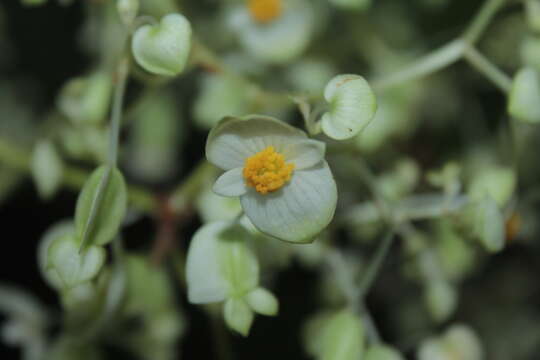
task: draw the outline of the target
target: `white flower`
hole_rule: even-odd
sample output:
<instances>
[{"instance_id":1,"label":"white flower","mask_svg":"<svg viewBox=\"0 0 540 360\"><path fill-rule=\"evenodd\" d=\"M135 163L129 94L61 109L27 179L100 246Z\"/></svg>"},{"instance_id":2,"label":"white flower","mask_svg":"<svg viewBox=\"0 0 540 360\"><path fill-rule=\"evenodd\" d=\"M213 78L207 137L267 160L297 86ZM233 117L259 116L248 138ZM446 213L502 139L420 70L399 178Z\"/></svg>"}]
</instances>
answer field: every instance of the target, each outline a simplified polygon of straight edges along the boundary
<instances>
[{"instance_id":1,"label":"white flower","mask_svg":"<svg viewBox=\"0 0 540 360\"><path fill-rule=\"evenodd\" d=\"M218 194L231 197L239 195L243 210L252 223L262 232L285 241L300 243L309 242L328 225L333 217L337 200L337 189L331 172L325 159L325 143L307 138L304 132L273 118L255 115L242 118L227 117L210 131L206 146L206 157L210 162L226 171L215 183L213 189Z\"/></svg>"},{"instance_id":2,"label":"white flower","mask_svg":"<svg viewBox=\"0 0 540 360\"><path fill-rule=\"evenodd\" d=\"M260 60L272 63L284 63L300 55L308 46L313 33L315 21L315 13L311 1L301 0L249 0L244 4L231 11L229 22L236 33L242 46L250 53Z\"/></svg>"}]
</instances>

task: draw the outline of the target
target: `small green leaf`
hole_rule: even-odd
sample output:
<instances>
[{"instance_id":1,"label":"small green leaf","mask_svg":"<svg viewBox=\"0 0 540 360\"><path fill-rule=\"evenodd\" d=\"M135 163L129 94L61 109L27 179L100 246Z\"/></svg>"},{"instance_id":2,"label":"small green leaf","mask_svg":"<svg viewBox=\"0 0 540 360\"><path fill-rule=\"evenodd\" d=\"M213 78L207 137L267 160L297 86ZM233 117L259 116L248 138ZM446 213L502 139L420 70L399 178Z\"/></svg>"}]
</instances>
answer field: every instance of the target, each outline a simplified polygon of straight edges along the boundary
<instances>
[{"instance_id":1,"label":"small green leaf","mask_svg":"<svg viewBox=\"0 0 540 360\"><path fill-rule=\"evenodd\" d=\"M219 221L204 225L195 234L192 240L188 251L186 267L186 274L188 289L188 298L191 303L209 303L223 301L231 296L240 298L258 286L259 278L259 268L256 256L247 246L246 239L249 234L241 225L228 221Z\"/></svg>"},{"instance_id":2,"label":"small green leaf","mask_svg":"<svg viewBox=\"0 0 540 360\"><path fill-rule=\"evenodd\" d=\"M429 311L434 320L438 322L442 322L448 319L452 315L456 308L457 304L457 294L455 288L453 287L447 282L443 280L434 280L429 282L425 291L425 299Z\"/></svg>"},{"instance_id":3,"label":"small green leaf","mask_svg":"<svg viewBox=\"0 0 540 360\"><path fill-rule=\"evenodd\" d=\"M486 196L476 207L476 212L477 214L475 228L475 233L482 244L489 252L497 252L503 249L505 242L505 224L502 212L493 198Z\"/></svg>"},{"instance_id":4,"label":"small green leaf","mask_svg":"<svg viewBox=\"0 0 540 360\"><path fill-rule=\"evenodd\" d=\"M270 292L264 288L258 287L250 292L244 297L249 306L256 312L260 314L269 316L273 316L277 315L279 306L278 301L274 295Z\"/></svg>"},{"instance_id":5,"label":"small green leaf","mask_svg":"<svg viewBox=\"0 0 540 360\"><path fill-rule=\"evenodd\" d=\"M514 77L508 100L508 111L510 115L516 119L521 121L535 124L540 122L540 79L537 70L531 67L527 67L520 70Z\"/></svg>"},{"instance_id":6,"label":"small green leaf","mask_svg":"<svg viewBox=\"0 0 540 360\"><path fill-rule=\"evenodd\" d=\"M387 345L374 345L369 348L364 357L363 360L404 360L403 356L399 352L393 348Z\"/></svg>"},{"instance_id":7,"label":"small green leaf","mask_svg":"<svg viewBox=\"0 0 540 360\"><path fill-rule=\"evenodd\" d=\"M44 233L39 242L38 249L38 265L42 276L49 285L57 289L62 287L62 282L56 271L48 266L48 249L52 242L58 238L68 234L73 234L75 229L72 220L63 220L53 225Z\"/></svg>"},{"instance_id":8,"label":"small green leaf","mask_svg":"<svg viewBox=\"0 0 540 360\"><path fill-rule=\"evenodd\" d=\"M42 140L35 145L32 155L31 166L32 175L36 185L39 195L44 199L49 199L54 195L61 185L63 174L63 164L61 159L53 144L50 141Z\"/></svg>"},{"instance_id":9,"label":"small green leaf","mask_svg":"<svg viewBox=\"0 0 540 360\"><path fill-rule=\"evenodd\" d=\"M321 360L356 360L361 359L364 352L364 330L360 318L349 310L342 310L331 317L325 325L322 334Z\"/></svg>"},{"instance_id":10,"label":"small green leaf","mask_svg":"<svg viewBox=\"0 0 540 360\"><path fill-rule=\"evenodd\" d=\"M106 166L102 166L95 170L85 184L81 192L77 201L75 220L77 238L81 246L85 246L88 244L103 245L113 240L119 229L126 212L127 206L127 191L125 182L123 177L119 170L115 168L111 169Z\"/></svg>"},{"instance_id":11,"label":"small green leaf","mask_svg":"<svg viewBox=\"0 0 540 360\"><path fill-rule=\"evenodd\" d=\"M236 298L231 298L225 303L224 308L224 318L226 323L229 328L239 333L244 336L248 336L254 317L253 311L249 307L244 300Z\"/></svg>"},{"instance_id":12,"label":"small green leaf","mask_svg":"<svg viewBox=\"0 0 540 360\"><path fill-rule=\"evenodd\" d=\"M79 249L78 244L75 238L71 233L58 238L51 243L48 250L48 266L56 271L65 288L70 288L82 283L89 281L97 275L104 263L106 254L103 248L95 246L88 246L85 252L79 254Z\"/></svg>"},{"instance_id":13,"label":"small green leaf","mask_svg":"<svg viewBox=\"0 0 540 360\"><path fill-rule=\"evenodd\" d=\"M90 125L97 125L103 122L109 109L109 107L113 85L111 74L104 71L98 71L83 77L79 77L71 79L65 84L61 91L57 100L57 105L61 112L71 120L74 124L79 125L83 124Z\"/></svg>"}]
</instances>

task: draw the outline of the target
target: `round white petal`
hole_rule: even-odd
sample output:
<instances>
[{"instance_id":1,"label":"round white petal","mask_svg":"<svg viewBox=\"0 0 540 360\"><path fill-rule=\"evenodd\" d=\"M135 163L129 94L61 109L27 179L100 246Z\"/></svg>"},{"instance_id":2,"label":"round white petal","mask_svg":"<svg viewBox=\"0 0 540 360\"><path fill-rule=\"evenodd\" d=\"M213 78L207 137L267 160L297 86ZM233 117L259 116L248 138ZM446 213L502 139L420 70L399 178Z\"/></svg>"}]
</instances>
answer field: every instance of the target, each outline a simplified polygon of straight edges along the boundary
<instances>
[{"instance_id":1,"label":"round white petal","mask_svg":"<svg viewBox=\"0 0 540 360\"><path fill-rule=\"evenodd\" d=\"M374 116L377 108L376 99L368 83L361 77L357 75L339 75L332 79L325 88L324 95L325 99L329 102L330 109L322 118L321 123L323 132L330 137L339 140L347 139L356 135L367 126Z\"/></svg>"},{"instance_id":2,"label":"round white petal","mask_svg":"<svg viewBox=\"0 0 540 360\"><path fill-rule=\"evenodd\" d=\"M290 146L283 150L283 154L287 162L292 162L295 166L295 170L299 170L311 167L317 164L324 159L325 151L326 147L325 143L317 140L306 139L292 144Z\"/></svg>"},{"instance_id":3,"label":"round white petal","mask_svg":"<svg viewBox=\"0 0 540 360\"><path fill-rule=\"evenodd\" d=\"M242 174L243 168L240 167L229 170L220 176L215 182L213 187L213 191L219 195L231 197L236 196L240 196L246 193L247 189Z\"/></svg>"},{"instance_id":4,"label":"round white petal","mask_svg":"<svg viewBox=\"0 0 540 360\"><path fill-rule=\"evenodd\" d=\"M329 224L334 214L337 201L337 191L335 182L327 163L323 161L319 165L303 170L295 171L289 183L277 191L266 195L262 195L251 189L240 199L244 211L251 221L261 232L285 241L297 243L308 243Z\"/></svg>"},{"instance_id":5,"label":"round white petal","mask_svg":"<svg viewBox=\"0 0 540 360\"><path fill-rule=\"evenodd\" d=\"M225 230L229 226L229 222L221 221L206 225L199 229L195 234L190 244L186 264L186 275L188 291L188 300L192 303L206 303L219 302L225 300L228 294L229 288L228 282L224 277L221 270L218 240L218 234Z\"/></svg>"},{"instance_id":6,"label":"round white petal","mask_svg":"<svg viewBox=\"0 0 540 360\"><path fill-rule=\"evenodd\" d=\"M209 161L215 165L225 170L229 170L239 167L243 167L246 159L269 146L274 146L275 150L280 152L294 142L307 138L304 132L274 118L257 115L251 115L241 118L227 117L211 130L206 143L206 156Z\"/></svg>"}]
</instances>

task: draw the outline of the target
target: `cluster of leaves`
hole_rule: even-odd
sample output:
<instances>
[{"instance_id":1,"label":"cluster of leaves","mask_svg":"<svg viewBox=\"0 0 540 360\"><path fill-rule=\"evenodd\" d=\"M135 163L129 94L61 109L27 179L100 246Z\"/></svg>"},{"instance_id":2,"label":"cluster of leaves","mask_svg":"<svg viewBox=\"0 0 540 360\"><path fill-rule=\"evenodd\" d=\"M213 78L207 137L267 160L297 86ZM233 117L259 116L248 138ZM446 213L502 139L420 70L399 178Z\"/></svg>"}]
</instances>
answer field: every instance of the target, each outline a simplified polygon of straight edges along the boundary
<instances>
[{"instance_id":1,"label":"cluster of leaves","mask_svg":"<svg viewBox=\"0 0 540 360\"><path fill-rule=\"evenodd\" d=\"M27 293L10 285L0 285L0 311L6 315L1 340L21 347L26 359L104 359L111 347L142 359L178 359L180 340L188 327L177 286L185 286L188 302L199 307L218 325L211 335L223 346L222 323L235 334L249 337L256 315L279 316L278 275L295 264L319 276L315 293L301 295L320 308L303 321L300 337L306 354L319 360L396 360L505 359L531 355L540 333L538 322L511 323L533 336L500 342L503 333L491 318L505 314L490 304L490 294L466 295L467 283L489 270L493 255L514 246L537 251L532 240L538 234L535 205L538 173L533 150L540 138L540 39L540 1L485 0L478 10L443 0L415 0L412 5L364 0L228 0L215 4L197 1L147 0L88 1L83 4L68 1L20 0L27 12L66 7L81 9L80 44L90 63L85 72L65 80L47 111L36 116L16 94L17 83L0 84L0 203L13 193L26 174L31 176L40 199L52 202L63 185L79 191L72 218L53 223L37 243L37 261L42 278L58 295L62 312L51 311ZM471 14L470 25L433 52L429 17L462 10ZM152 247L133 248L123 231L144 216L156 218L156 233L140 234ZM0 5L0 69L9 68L12 59L3 55L13 39L5 34L8 12ZM536 310L523 306L523 318L538 319ZM197 223L195 213L203 224L191 235L184 225ZM459 65L449 67L462 59L475 73ZM158 197L155 186L165 189L167 195ZM474 316L466 316L467 305L476 310ZM225 345L215 351L227 358ZM424 16L410 16L410 7ZM251 159L254 171L245 171Z\"/></svg>"}]
</instances>

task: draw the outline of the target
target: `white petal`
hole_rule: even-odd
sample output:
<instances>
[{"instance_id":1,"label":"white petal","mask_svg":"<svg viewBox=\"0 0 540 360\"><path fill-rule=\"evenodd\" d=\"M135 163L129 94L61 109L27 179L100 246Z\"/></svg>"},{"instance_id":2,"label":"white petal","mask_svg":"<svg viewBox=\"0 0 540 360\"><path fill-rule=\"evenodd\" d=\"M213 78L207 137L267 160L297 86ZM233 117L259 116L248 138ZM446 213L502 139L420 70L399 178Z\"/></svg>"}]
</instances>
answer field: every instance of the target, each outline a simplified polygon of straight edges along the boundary
<instances>
[{"instance_id":1,"label":"white petal","mask_svg":"<svg viewBox=\"0 0 540 360\"><path fill-rule=\"evenodd\" d=\"M213 186L213 191L219 195L231 197L236 196L240 196L246 193L247 189L243 177L242 172L243 168L239 167L228 171L221 175L216 181Z\"/></svg>"},{"instance_id":2,"label":"white petal","mask_svg":"<svg viewBox=\"0 0 540 360\"><path fill-rule=\"evenodd\" d=\"M241 118L228 117L224 119L215 127L211 131L208 137L206 145L206 156L209 161L215 165L225 170L228 170L244 166L245 159L262 150L269 146L274 146L276 151L280 151L292 142L307 138L306 134L302 131L274 118L257 115L253 115Z\"/></svg>"},{"instance_id":3,"label":"white petal","mask_svg":"<svg viewBox=\"0 0 540 360\"><path fill-rule=\"evenodd\" d=\"M227 280L223 276L219 258L218 234L228 227L230 223L224 222L215 222L204 226L196 232L189 246L186 264L186 276L188 292L188 299L191 304L219 302L225 300L227 296L229 288Z\"/></svg>"},{"instance_id":4,"label":"white petal","mask_svg":"<svg viewBox=\"0 0 540 360\"><path fill-rule=\"evenodd\" d=\"M326 146L324 142L308 139L299 141L292 144L287 148L283 150L283 154L287 162L292 162L295 166L295 170L301 170L315 165L320 162L324 158Z\"/></svg>"},{"instance_id":5,"label":"white petal","mask_svg":"<svg viewBox=\"0 0 540 360\"><path fill-rule=\"evenodd\" d=\"M322 161L319 165L303 170L295 171L289 184L274 193L262 195L250 189L241 199L242 206L246 214L252 222L261 232L288 242L303 243L309 242L329 224L334 214L337 201L337 191L334 179L326 161Z\"/></svg>"}]
</instances>

